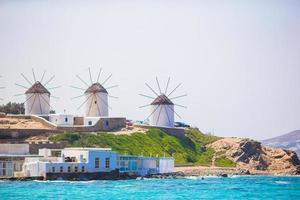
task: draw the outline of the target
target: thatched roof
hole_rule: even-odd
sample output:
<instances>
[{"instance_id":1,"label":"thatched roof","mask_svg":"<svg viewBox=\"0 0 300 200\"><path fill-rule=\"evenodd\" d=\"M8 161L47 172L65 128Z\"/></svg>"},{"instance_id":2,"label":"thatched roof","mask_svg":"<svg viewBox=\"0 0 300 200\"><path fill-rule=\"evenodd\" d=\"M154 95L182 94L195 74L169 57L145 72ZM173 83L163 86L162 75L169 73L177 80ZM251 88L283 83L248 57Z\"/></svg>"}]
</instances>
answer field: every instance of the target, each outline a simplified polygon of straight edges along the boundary
<instances>
[{"instance_id":1,"label":"thatched roof","mask_svg":"<svg viewBox=\"0 0 300 200\"><path fill-rule=\"evenodd\" d=\"M174 105L174 103L164 94L163 94L159 96L150 104L153 105Z\"/></svg>"},{"instance_id":2,"label":"thatched roof","mask_svg":"<svg viewBox=\"0 0 300 200\"><path fill-rule=\"evenodd\" d=\"M104 93L108 93L106 89L99 83L94 83L85 91L85 95L87 93L99 93L97 92Z\"/></svg>"},{"instance_id":3,"label":"thatched roof","mask_svg":"<svg viewBox=\"0 0 300 200\"><path fill-rule=\"evenodd\" d=\"M50 92L38 81L34 83L25 93L25 94L40 93L46 93L50 95Z\"/></svg>"}]
</instances>

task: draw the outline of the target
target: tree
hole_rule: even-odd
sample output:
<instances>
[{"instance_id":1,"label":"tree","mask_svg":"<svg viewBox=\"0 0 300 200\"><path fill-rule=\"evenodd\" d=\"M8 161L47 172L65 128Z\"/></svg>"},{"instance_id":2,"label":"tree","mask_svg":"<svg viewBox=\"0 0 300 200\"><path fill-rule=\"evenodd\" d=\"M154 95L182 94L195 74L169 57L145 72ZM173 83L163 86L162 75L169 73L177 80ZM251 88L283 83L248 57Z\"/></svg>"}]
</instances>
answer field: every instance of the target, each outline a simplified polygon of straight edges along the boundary
<instances>
[{"instance_id":1,"label":"tree","mask_svg":"<svg viewBox=\"0 0 300 200\"><path fill-rule=\"evenodd\" d=\"M24 103L20 103L10 102L5 105L0 105L0 112L2 112L8 114L24 114L25 112Z\"/></svg>"}]
</instances>

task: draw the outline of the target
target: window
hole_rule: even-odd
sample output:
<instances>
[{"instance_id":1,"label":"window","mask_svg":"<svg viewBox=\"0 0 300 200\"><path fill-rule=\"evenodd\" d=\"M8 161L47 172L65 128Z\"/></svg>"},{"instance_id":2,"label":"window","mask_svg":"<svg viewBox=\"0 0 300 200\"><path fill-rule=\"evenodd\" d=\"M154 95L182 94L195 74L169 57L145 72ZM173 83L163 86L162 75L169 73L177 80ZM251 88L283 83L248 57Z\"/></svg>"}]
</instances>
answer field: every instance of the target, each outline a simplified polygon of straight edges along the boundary
<instances>
[{"instance_id":1,"label":"window","mask_svg":"<svg viewBox=\"0 0 300 200\"><path fill-rule=\"evenodd\" d=\"M68 118L66 116L65 118L65 122L68 122Z\"/></svg>"},{"instance_id":2,"label":"window","mask_svg":"<svg viewBox=\"0 0 300 200\"><path fill-rule=\"evenodd\" d=\"M97 101L94 101L95 104L97 104Z\"/></svg>"},{"instance_id":3,"label":"window","mask_svg":"<svg viewBox=\"0 0 300 200\"><path fill-rule=\"evenodd\" d=\"M63 171L63 167L61 165L60 170L61 174Z\"/></svg>"},{"instance_id":4,"label":"window","mask_svg":"<svg viewBox=\"0 0 300 200\"><path fill-rule=\"evenodd\" d=\"M85 170L84 166L81 167L81 172L84 172Z\"/></svg>"},{"instance_id":5,"label":"window","mask_svg":"<svg viewBox=\"0 0 300 200\"><path fill-rule=\"evenodd\" d=\"M106 169L110 168L110 158L106 158L105 161L105 167Z\"/></svg>"},{"instance_id":6,"label":"window","mask_svg":"<svg viewBox=\"0 0 300 200\"><path fill-rule=\"evenodd\" d=\"M68 172L71 172L71 168L72 167L68 166Z\"/></svg>"},{"instance_id":7,"label":"window","mask_svg":"<svg viewBox=\"0 0 300 200\"><path fill-rule=\"evenodd\" d=\"M88 125L92 125L92 121L88 121Z\"/></svg>"},{"instance_id":8,"label":"window","mask_svg":"<svg viewBox=\"0 0 300 200\"><path fill-rule=\"evenodd\" d=\"M106 126L109 126L109 122L107 121L105 122Z\"/></svg>"},{"instance_id":9,"label":"window","mask_svg":"<svg viewBox=\"0 0 300 200\"><path fill-rule=\"evenodd\" d=\"M95 168L99 168L100 166L100 159L99 158L95 158Z\"/></svg>"},{"instance_id":10,"label":"window","mask_svg":"<svg viewBox=\"0 0 300 200\"><path fill-rule=\"evenodd\" d=\"M78 172L78 166L75 166L74 171L77 172Z\"/></svg>"},{"instance_id":11,"label":"window","mask_svg":"<svg viewBox=\"0 0 300 200\"><path fill-rule=\"evenodd\" d=\"M52 171L54 174L55 170L55 167L52 167Z\"/></svg>"}]
</instances>

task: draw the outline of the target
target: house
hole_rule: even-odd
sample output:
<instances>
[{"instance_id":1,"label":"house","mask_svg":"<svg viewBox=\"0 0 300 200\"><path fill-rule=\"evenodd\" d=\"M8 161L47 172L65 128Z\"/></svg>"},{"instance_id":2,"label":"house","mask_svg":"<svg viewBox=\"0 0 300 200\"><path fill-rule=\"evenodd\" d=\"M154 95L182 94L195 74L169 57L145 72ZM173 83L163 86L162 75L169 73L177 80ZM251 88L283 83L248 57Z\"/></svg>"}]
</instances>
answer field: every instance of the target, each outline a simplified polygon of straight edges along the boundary
<instances>
[{"instance_id":1,"label":"house","mask_svg":"<svg viewBox=\"0 0 300 200\"><path fill-rule=\"evenodd\" d=\"M174 172L174 158L148 157L124 155L120 155L108 148L67 148L63 149L39 149L39 158L26 158L23 168L24 177L43 177L47 180L67 179L68 180L82 180L105 179L118 179L122 176L123 177L128 175L133 176L142 176L150 174L165 173L169 173Z\"/></svg>"}]
</instances>

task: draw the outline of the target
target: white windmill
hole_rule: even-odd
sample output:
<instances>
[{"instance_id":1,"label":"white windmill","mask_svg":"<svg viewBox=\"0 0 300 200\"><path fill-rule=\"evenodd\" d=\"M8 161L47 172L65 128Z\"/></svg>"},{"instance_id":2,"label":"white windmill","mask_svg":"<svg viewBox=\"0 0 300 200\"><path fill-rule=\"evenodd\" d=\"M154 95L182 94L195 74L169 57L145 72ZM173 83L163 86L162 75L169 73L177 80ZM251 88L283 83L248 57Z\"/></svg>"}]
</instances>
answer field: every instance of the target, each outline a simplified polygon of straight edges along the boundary
<instances>
[{"instance_id":1,"label":"white windmill","mask_svg":"<svg viewBox=\"0 0 300 200\"><path fill-rule=\"evenodd\" d=\"M118 86L119 85L115 85L108 87L105 88L104 85L112 76L112 74L110 74L101 84L99 81L102 70L102 68L101 67L97 77L96 82L94 82L92 78L92 74L90 68L88 68L90 80L90 85L85 81L78 75L75 76L88 88L83 88L75 86L70 86L73 88L78 89L84 91L82 95L71 98L74 99L82 97L85 97L85 101L76 109L79 110L84 104L85 106L85 116L88 117L108 117L109 115L109 109L112 110L108 103L108 97L115 98L119 98L114 96L109 95L107 90Z\"/></svg>"},{"instance_id":2,"label":"white windmill","mask_svg":"<svg viewBox=\"0 0 300 200\"><path fill-rule=\"evenodd\" d=\"M145 83L148 88L157 96L155 97L143 94L138 94L142 96L149 98L153 100L151 103L140 107L141 108L150 106L150 115L145 119L150 121L149 125L153 126L164 127L174 127L174 114L181 118L179 114L174 110L174 106L180 106L178 107L188 108L185 106L173 103L172 100L186 96L188 95L186 94L182 95L173 97L170 96L180 87L181 83L176 86L169 94L168 92L168 88L170 80L170 78L169 77L165 89L166 90L162 91L158 80L156 76L156 81L158 88L159 92L157 92L153 89L146 83Z\"/></svg>"},{"instance_id":3,"label":"white windmill","mask_svg":"<svg viewBox=\"0 0 300 200\"><path fill-rule=\"evenodd\" d=\"M60 87L60 86L48 88L45 87L54 79L55 75L54 75L47 81L43 83L43 81L46 71L44 71L42 76L40 80L36 80L36 77L33 69L32 68L33 80L34 81L30 81L22 72L21 75L30 86L31 87L27 87L23 85L16 83L16 85L26 89L25 93L14 95L16 96L25 95L26 99L24 103L25 105L25 115L49 115L51 106L50 105L50 97L57 98L58 98L50 94L49 90L55 89Z\"/></svg>"}]
</instances>

